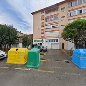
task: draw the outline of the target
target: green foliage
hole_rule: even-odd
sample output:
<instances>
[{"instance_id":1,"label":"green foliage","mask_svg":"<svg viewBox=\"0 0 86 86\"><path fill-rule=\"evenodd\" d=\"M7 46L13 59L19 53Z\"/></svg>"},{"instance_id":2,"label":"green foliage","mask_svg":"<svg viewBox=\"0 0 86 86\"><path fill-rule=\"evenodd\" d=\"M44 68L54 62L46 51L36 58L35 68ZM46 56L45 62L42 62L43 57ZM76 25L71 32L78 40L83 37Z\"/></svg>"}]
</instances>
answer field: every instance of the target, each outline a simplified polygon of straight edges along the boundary
<instances>
[{"instance_id":1,"label":"green foliage","mask_svg":"<svg viewBox=\"0 0 86 86\"><path fill-rule=\"evenodd\" d=\"M0 46L5 46L6 48L6 45L11 46L12 43L13 45L16 41L17 37L17 32L15 28L12 27L14 26L2 25L0 23Z\"/></svg>"},{"instance_id":2,"label":"green foliage","mask_svg":"<svg viewBox=\"0 0 86 86\"><path fill-rule=\"evenodd\" d=\"M86 39L86 20L84 19L80 19L78 20L77 20L71 23L66 26L65 27L62 34L63 39L67 41L71 41L74 42L75 46L78 44L78 45L82 45L82 40L85 45L85 39L86 41L85 37ZM84 47L86 46L81 46L81 48Z\"/></svg>"},{"instance_id":3,"label":"green foliage","mask_svg":"<svg viewBox=\"0 0 86 86\"><path fill-rule=\"evenodd\" d=\"M7 37L8 39L8 41L7 41L9 45L17 43L16 42L17 37L17 33L16 29L11 26L9 26L8 32L9 36Z\"/></svg>"},{"instance_id":4,"label":"green foliage","mask_svg":"<svg viewBox=\"0 0 86 86\"><path fill-rule=\"evenodd\" d=\"M22 39L22 43L24 47L28 47L31 43L31 39L29 39L27 35L24 35Z\"/></svg>"},{"instance_id":5,"label":"green foliage","mask_svg":"<svg viewBox=\"0 0 86 86\"><path fill-rule=\"evenodd\" d=\"M63 32L62 35L63 39L67 40L65 41L72 40L73 40L76 35L77 35L77 31L69 27L66 27Z\"/></svg>"}]
</instances>

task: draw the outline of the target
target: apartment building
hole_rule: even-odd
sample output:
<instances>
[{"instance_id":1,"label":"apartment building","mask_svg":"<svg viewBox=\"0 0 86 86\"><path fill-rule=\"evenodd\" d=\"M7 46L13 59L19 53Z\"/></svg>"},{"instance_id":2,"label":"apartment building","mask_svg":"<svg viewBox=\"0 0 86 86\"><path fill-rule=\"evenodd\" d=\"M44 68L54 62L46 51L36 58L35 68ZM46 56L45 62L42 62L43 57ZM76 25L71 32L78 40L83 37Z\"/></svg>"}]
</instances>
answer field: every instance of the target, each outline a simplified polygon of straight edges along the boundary
<instances>
[{"instance_id":1,"label":"apartment building","mask_svg":"<svg viewBox=\"0 0 86 86\"><path fill-rule=\"evenodd\" d=\"M74 43L73 43L63 40L62 36L61 38L61 33L62 33L65 26L66 25L69 23L70 23L78 19L83 18L85 19L86 17L86 0L66 0L64 1L63 1L54 5L50 6L40 10L36 11L32 13L33 17L33 43L35 44L42 43L42 45L47 46L48 49L65 49L67 50L74 49Z\"/></svg>"}]
</instances>

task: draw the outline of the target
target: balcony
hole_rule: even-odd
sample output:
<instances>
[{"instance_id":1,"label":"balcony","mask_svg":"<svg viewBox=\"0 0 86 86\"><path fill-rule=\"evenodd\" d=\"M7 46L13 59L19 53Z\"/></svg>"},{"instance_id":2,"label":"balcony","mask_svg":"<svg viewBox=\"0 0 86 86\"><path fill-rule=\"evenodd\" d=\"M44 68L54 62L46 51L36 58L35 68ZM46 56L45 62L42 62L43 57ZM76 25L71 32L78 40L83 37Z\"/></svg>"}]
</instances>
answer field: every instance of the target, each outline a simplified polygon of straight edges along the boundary
<instances>
[{"instance_id":1,"label":"balcony","mask_svg":"<svg viewBox=\"0 0 86 86\"><path fill-rule=\"evenodd\" d=\"M46 26L45 29L46 33L47 32L59 31L59 26L57 25L49 25L51 26Z\"/></svg>"},{"instance_id":2,"label":"balcony","mask_svg":"<svg viewBox=\"0 0 86 86\"><path fill-rule=\"evenodd\" d=\"M48 38L52 38L59 37L59 32L45 32L45 37Z\"/></svg>"}]
</instances>

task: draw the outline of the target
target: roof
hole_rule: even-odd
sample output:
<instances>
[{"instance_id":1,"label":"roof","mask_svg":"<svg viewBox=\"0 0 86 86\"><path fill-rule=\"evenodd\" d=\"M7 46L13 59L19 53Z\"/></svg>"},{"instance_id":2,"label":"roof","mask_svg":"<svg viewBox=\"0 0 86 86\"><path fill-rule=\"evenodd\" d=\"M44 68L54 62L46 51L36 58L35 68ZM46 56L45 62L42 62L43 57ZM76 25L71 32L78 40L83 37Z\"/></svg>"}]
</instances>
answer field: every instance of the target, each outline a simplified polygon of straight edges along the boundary
<instances>
[{"instance_id":1,"label":"roof","mask_svg":"<svg viewBox=\"0 0 86 86\"><path fill-rule=\"evenodd\" d=\"M77 1L75 0L64 0L69 2L72 1Z\"/></svg>"},{"instance_id":2,"label":"roof","mask_svg":"<svg viewBox=\"0 0 86 86\"><path fill-rule=\"evenodd\" d=\"M31 13L32 15L39 12L46 10L53 7L58 6L64 3L72 1L77 1L75 0L65 0L63 1L50 6L39 10Z\"/></svg>"},{"instance_id":3,"label":"roof","mask_svg":"<svg viewBox=\"0 0 86 86\"><path fill-rule=\"evenodd\" d=\"M59 5L64 3L68 1L69 0L65 0L65 1L60 2L50 6L39 10L31 13L32 15L39 12L43 11L56 6L60 6Z\"/></svg>"}]
</instances>

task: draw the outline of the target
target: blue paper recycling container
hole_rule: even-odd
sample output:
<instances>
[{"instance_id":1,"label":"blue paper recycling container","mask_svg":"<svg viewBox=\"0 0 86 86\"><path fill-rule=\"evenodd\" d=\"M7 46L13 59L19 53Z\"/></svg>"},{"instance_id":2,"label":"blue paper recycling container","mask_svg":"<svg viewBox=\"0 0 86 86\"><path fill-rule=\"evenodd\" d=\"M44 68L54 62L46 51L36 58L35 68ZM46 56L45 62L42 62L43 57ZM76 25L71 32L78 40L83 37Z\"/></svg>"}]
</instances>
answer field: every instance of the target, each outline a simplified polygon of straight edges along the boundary
<instances>
[{"instance_id":1,"label":"blue paper recycling container","mask_svg":"<svg viewBox=\"0 0 86 86\"><path fill-rule=\"evenodd\" d=\"M86 69L86 49L78 49L74 50L72 58L72 62L77 66L82 69Z\"/></svg>"}]
</instances>

